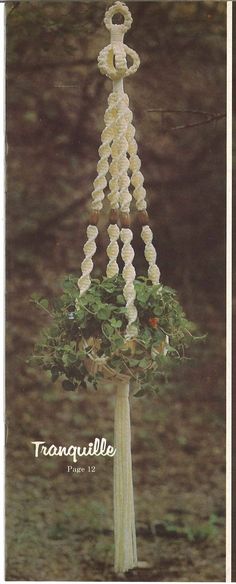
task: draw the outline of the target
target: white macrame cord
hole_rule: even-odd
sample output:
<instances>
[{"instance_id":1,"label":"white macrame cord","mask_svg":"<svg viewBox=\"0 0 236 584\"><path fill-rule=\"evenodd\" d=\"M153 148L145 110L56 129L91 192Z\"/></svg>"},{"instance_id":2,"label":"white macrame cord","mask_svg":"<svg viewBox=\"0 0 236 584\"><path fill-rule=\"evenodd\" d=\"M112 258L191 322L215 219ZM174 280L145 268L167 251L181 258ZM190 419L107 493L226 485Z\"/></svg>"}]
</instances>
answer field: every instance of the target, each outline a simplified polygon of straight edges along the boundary
<instances>
[{"instance_id":1,"label":"white macrame cord","mask_svg":"<svg viewBox=\"0 0 236 584\"><path fill-rule=\"evenodd\" d=\"M133 235L130 225L130 206L133 198L137 211L139 220L142 227L141 234L144 244L144 253L148 266L148 277L153 284L159 284L160 272L156 262L157 255L153 243L153 234L148 222L146 195L137 144L135 137L135 129L132 121L133 115L129 107L129 99L123 88L123 79L137 71L140 61L136 52L123 43L124 35L132 24L132 17L126 5L119 1L108 9L105 15L104 22L111 35L110 44L101 51L98 57L98 65L100 72L113 80L113 89L108 98L108 105L104 117L105 127L102 133L97 170L97 176L94 181L94 189L92 193L91 219L87 229L87 241L84 246L84 259L81 266L82 274L77 283L82 296L90 287L98 230L97 226L99 215L103 207L104 191L108 186L109 192L107 196L110 206L110 222L107 230L109 241L107 248L108 260L106 274L109 279L119 274L118 258L119 252L119 239L121 243L121 255L124 265L122 272L124 283L123 294L125 299L127 323L126 334L127 341L137 337L137 310L135 304L135 269L133 264L134 254L132 243ZM129 377L115 372L108 368L102 359L95 356L88 364L90 370L100 369L105 376L113 377L116 389L114 442L116 450L114 461L114 525L115 547L115 571L121 574L138 565L137 558L131 451L130 408L129 403ZM114 24L112 20L115 14L123 15L123 24ZM127 55L132 59L132 66L127 66ZM117 225L120 219L121 228Z\"/></svg>"}]
</instances>

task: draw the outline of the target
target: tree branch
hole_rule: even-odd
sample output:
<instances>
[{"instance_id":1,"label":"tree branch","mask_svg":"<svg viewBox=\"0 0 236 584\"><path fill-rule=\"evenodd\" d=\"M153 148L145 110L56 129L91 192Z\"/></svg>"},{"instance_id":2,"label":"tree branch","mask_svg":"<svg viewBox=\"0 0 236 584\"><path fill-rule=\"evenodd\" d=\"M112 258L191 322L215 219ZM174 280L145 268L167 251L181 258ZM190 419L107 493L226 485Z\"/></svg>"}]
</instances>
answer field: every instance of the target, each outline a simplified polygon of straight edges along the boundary
<instances>
[{"instance_id":1,"label":"tree branch","mask_svg":"<svg viewBox=\"0 0 236 584\"><path fill-rule=\"evenodd\" d=\"M170 128L173 131L183 129L190 128L198 126L207 124L217 120L219 120L226 117L226 114L224 113L217 113L210 115L207 119L197 122L195 122L183 125L177 126Z\"/></svg>"},{"instance_id":2,"label":"tree branch","mask_svg":"<svg viewBox=\"0 0 236 584\"><path fill-rule=\"evenodd\" d=\"M172 127L169 128L169 130L174 131L182 129L190 128L207 124L212 122L226 117L226 113L222 112L214 113L208 112L201 110L192 110L188 109L184 110L176 109L171 110L157 109L151 109L146 111L151 112L157 112L162 114L171 113L176 113L200 115L205 117L206 119L199 121Z\"/></svg>"}]
</instances>

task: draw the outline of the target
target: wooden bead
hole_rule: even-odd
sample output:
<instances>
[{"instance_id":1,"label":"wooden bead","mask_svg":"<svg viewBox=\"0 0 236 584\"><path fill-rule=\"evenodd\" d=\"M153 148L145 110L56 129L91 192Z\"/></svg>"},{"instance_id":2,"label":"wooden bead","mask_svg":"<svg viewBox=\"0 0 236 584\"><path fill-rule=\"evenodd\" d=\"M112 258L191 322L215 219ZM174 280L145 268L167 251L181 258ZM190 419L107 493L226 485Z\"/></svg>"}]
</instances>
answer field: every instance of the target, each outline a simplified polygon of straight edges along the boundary
<instances>
[{"instance_id":1,"label":"wooden bead","mask_svg":"<svg viewBox=\"0 0 236 584\"><path fill-rule=\"evenodd\" d=\"M95 227L98 223L99 215L99 211L92 211L90 215L90 219L89 221L90 225L95 225Z\"/></svg>"},{"instance_id":2,"label":"wooden bead","mask_svg":"<svg viewBox=\"0 0 236 584\"><path fill-rule=\"evenodd\" d=\"M148 211L139 211L138 214L138 219L141 226L149 225L149 216L147 212Z\"/></svg>"},{"instance_id":3,"label":"wooden bead","mask_svg":"<svg viewBox=\"0 0 236 584\"><path fill-rule=\"evenodd\" d=\"M120 218L121 226L125 228L129 228L131 224L131 220L130 215L129 213L125 213L121 212L120 214Z\"/></svg>"},{"instance_id":4,"label":"wooden bead","mask_svg":"<svg viewBox=\"0 0 236 584\"><path fill-rule=\"evenodd\" d=\"M111 224L117 224L118 222L119 217L119 213L117 209L111 209L109 217L109 220Z\"/></svg>"}]
</instances>

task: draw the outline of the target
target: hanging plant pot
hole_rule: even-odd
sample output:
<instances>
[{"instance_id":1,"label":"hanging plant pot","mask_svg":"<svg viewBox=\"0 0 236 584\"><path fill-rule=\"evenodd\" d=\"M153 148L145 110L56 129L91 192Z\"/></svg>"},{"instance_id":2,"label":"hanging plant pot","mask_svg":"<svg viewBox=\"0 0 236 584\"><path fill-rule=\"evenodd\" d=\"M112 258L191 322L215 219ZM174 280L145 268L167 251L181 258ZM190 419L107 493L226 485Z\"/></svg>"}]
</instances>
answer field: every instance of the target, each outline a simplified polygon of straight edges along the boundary
<instances>
[{"instance_id":1,"label":"hanging plant pot","mask_svg":"<svg viewBox=\"0 0 236 584\"><path fill-rule=\"evenodd\" d=\"M86 368L91 375L96 376L99 372L105 379L112 380L115 378L125 381L130 379L132 376L131 372L126 375L118 372L107 364L109 358L104 355L99 357L96 352L97 348L101 347L102 341L103 340L91 337L87 342L84 338L81 342L81 344L85 349L91 346L92 350L88 354L84 361ZM125 340L124 345L120 349L121 352L131 351L131 355L134 357L139 344L137 339ZM168 350L169 340L167 334L165 341L158 346L152 348L153 354L160 355L166 355ZM149 360L146 366L146 370L150 370L153 365L153 360ZM145 371L145 368L139 368L138 363L136 366L136 373ZM115 356L119 355L119 351L116 351Z\"/></svg>"},{"instance_id":2,"label":"hanging plant pot","mask_svg":"<svg viewBox=\"0 0 236 584\"><path fill-rule=\"evenodd\" d=\"M117 377L124 379L131 378L148 391L158 391L161 379L170 366L184 358L184 353L194 340L194 325L188 321L177 299L176 292L170 288L162 285L153 285L145 278L137 278L134 283L138 316L136 323L138 333L136 338L127 338L126 331L127 320L123 290L124 281L122 275L111 278L104 277L100 280L92 280L90 288L83 296L79 294L76 277L70 276L65 280L63 294L48 306L53 320L52 325L44 335L43 342L37 345L35 360L46 369L50 370L54 381L59 378L70 382L72 390L82 388L91 383L96 383L102 377L111 379ZM45 309L45 299L34 298L35 303Z\"/></svg>"}]
</instances>

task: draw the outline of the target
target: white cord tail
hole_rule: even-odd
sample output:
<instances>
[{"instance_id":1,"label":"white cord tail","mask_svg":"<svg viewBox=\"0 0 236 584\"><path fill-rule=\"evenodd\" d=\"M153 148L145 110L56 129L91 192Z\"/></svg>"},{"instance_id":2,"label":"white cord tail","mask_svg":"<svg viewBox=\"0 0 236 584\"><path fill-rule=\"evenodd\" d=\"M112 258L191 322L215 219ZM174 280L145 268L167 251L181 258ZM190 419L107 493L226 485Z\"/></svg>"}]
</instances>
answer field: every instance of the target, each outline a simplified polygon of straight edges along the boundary
<instances>
[{"instance_id":1,"label":"white cord tail","mask_svg":"<svg viewBox=\"0 0 236 584\"><path fill-rule=\"evenodd\" d=\"M130 410L129 401L129 382L120 382L116 390L115 417L115 436L114 441L116 452L114 459L114 526L115 548L115 572L122 573L137 566L137 556L136 543L135 520L132 473L131 444Z\"/></svg>"}]
</instances>

